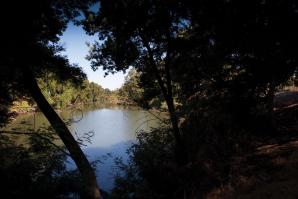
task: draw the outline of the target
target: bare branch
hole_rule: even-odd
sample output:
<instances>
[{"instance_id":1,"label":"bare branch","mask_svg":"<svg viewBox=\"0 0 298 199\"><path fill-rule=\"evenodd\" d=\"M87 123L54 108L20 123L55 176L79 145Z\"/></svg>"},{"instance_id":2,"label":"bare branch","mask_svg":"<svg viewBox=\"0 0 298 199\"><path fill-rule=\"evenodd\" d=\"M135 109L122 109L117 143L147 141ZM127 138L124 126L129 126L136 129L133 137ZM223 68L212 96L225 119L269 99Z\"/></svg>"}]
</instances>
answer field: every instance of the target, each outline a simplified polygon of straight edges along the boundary
<instances>
[{"instance_id":1,"label":"bare branch","mask_svg":"<svg viewBox=\"0 0 298 199\"><path fill-rule=\"evenodd\" d=\"M0 135L4 134L17 135L22 135L31 136L33 135L39 137L39 138L44 140L46 141L57 149L64 154L70 157L71 157L69 153L64 150L59 146L52 142L49 137L44 136L38 133L25 132L11 131L0 131Z\"/></svg>"}]
</instances>

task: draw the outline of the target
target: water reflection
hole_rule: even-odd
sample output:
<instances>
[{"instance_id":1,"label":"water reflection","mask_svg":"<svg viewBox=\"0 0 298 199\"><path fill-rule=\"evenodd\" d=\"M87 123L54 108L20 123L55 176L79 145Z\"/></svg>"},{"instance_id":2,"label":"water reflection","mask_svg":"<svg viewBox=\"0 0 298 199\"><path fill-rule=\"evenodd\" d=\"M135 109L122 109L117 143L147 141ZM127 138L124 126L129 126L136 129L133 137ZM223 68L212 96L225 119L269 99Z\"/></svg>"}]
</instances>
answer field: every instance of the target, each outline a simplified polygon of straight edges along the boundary
<instances>
[{"instance_id":1,"label":"water reflection","mask_svg":"<svg viewBox=\"0 0 298 199\"><path fill-rule=\"evenodd\" d=\"M97 171L98 180L102 189L109 191L113 188L113 174L115 171L114 157L120 157L125 161L127 158L126 151L131 144L136 140L136 131L141 130L147 131L152 127L156 127L159 125L158 121L148 112L134 108L116 107L95 107L90 106L83 109L77 109L67 110L59 113L60 115L66 122L71 121L77 121L70 123L69 127L72 133L82 136L85 132L94 131L94 135L92 138L92 143L83 147L84 152L87 154L89 160L93 161L99 158L103 164L98 164ZM49 124L45 117L40 113L28 114L18 116L17 120L7 126L7 128L20 131L25 130L31 130L48 127ZM73 162L69 161L68 168L76 168ZM105 156L110 153L112 157Z\"/></svg>"},{"instance_id":2,"label":"water reflection","mask_svg":"<svg viewBox=\"0 0 298 199\"><path fill-rule=\"evenodd\" d=\"M151 116L146 112L141 110L137 110L121 109L117 108L111 109L104 108L86 112L84 112L84 117L78 122L72 124L70 128L72 132L77 132L79 135L88 131L94 131L94 136L92 139L92 144L89 144L88 147L108 147L117 143L129 140L135 139L135 132L140 129L147 130L152 126L155 126L156 122L150 120L152 116Z\"/></svg>"},{"instance_id":3,"label":"water reflection","mask_svg":"<svg viewBox=\"0 0 298 199\"><path fill-rule=\"evenodd\" d=\"M136 130L148 130L152 127L156 127L158 123L148 112L141 110L126 109L122 107L114 107L112 108L106 108L84 111L84 117L78 122L72 124L70 128L72 132L77 132L79 136L88 131L94 131L94 135L92 139L92 143L84 147L83 148L88 157L92 161L99 158L102 163L97 168L97 173L99 184L103 190L110 191L113 186L113 173L115 173L114 157L120 157L125 161L127 157L126 151L136 138ZM111 157L104 158L106 154L111 154Z\"/></svg>"}]
</instances>

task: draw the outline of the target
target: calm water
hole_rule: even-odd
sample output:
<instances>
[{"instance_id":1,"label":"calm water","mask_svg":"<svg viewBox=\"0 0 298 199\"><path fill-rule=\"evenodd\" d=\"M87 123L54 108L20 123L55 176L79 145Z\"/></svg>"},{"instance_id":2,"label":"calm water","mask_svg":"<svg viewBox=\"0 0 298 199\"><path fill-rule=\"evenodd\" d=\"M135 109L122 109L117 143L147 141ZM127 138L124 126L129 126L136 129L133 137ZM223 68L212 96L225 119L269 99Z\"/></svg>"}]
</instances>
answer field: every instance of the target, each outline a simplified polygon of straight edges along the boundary
<instances>
[{"instance_id":1,"label":"calm water","mask_svg":"<svg viewBox=\"0 0 298 199\"><path fill-rule=\"evenodd\" d=\"M109 191L113 188L113 176L117 171L114 162L114 157L120 157L125 161L127 160L127 156L126 152L129 147L135 140L137 131L142 130L148 131L152 127L158 127L158 120L146 111L132 108L116 107L88 107L90 108L66 110L58 114L69 124L69 128L73 134L82 137L85 133L94 132L93 136L91 139L92 143L85 142L86 146L82 146L84 151L90 161L99 160L102 162L97 166L97 176L100 187L104 190ZM40 113L28 114L18 116L14 122L7 127L14 130L32 130L45 127L49 125L44 116ZM75 168L75 165L71 162L67 164L69 168Z\"/></svg>"}]
</instances>

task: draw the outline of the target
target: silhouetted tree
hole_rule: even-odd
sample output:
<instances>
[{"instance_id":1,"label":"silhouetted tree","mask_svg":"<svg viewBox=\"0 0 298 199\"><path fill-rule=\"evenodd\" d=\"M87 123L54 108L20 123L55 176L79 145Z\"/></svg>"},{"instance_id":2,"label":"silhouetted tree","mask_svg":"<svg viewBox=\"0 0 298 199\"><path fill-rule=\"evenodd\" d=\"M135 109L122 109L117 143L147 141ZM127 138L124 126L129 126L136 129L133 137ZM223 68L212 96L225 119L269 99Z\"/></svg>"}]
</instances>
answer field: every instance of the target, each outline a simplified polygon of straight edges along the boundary
<instances>
[{"instance_id":1,"label":"silhouetted tree","mask_svg":"<svg viewBox=\"0 0 298 199\"><path fill-rule=\"evenodd\" d=\"M80 68L71 66L66 58L59 54L62 48L57 45L59 37L65 29L69 20L77 16L81 10L87 10L91 1L79 1L75 0L63 1L48 0L50 1L25 1L17 2L11 1L6 3L7 8L11 9L10 17L6 16L2 11L1 16L3 31L1 38L1 71L1 101L6 102L1 106L8 105L15 96L29 94L36 102L39 107L51 124L67 148L78 167L83 179L84 185L82 195L85 198L100 198L99 190L94 172L87 159L65 124L46 100L36 82L36 77L40 77L45 69L54 73L61 79L72 79L79 82L85 77ZM7 111L4 107L1 111Z\"/></svg>"},{"instance_id":2,"label":"silhouetted tree","mask_svg":"<svg viewBox=\"0 0 298 199\"><path fill-rule=\"evenodd\" d=\"M131 66L142 72L143 82L153 88L157 84L167 104L170 116L177 148L187 148L188 156L185 162L189 161L189 165L195 165L191 173L196 173L201 179L194 179L194 187L203 192L220 183L222 179L226 179L229 172L230 158L238 152L251 145L247 135L253 133L257 134L274 131L267 126L272 126L273 100L276 87L288 79L294 72L297 65L298 32L294 25L298 22L297 2L292 0L262 1L210 0L162 1L144 0L140 1L124 0L102 0L99 13L89 13L84 23L86 31L91 34L99 32L99 39L102 43L97 42L91 47L89 58L92 62L93 69L101 67L108 72L125 71ZM139 157L135 161L138 171L146 170L141 177L152 179L150 167ZM134 155L141 151L142 155L146 154L148 163L152 160L152 155L145 153L151 150L138 145L141 149L133 151ZM149 191L157 190L154 183L143 180L145 187L149 186ZM176 100L180 103L179 111L174 104L174 90L178 96ZM161 163L156 160L157 164L156 169L161 169L165 176L167 170L163 168ZM178 123L178 110L184 120L179 129ZM171 195L171 191L158 190L160 195ZM152 139L144 138L150 147ZM199 167L205 169L206 173L199 173ZM210 175L205 182L204 175ZM132 190L138 189L134 186Z\"/></svg>"},{"instance_id":3,"label":"silhouetted tree","mask_svg":"<svg viewBox=\"0 0 298 199\"><path fill-rule=\"evenodd\" d=\"M173 68L172 58L177 55L173 44L179 37L179 33L184 29L186 25L184 16L180 9L179 1L128 1L106 1L104 0L100 2L100 11L97 13L89 13L84 23L86 31L90 34L99 33L99 39L104 41L102 44L96 43L92 46L88 57L91 61L92 67L95 71L100 66L109 73L113 73L117 71L125 71L131 66L150 77L147 81L156 82L160 90L167 105L173 132L176 142L177 160L181 163L185 162L183 152L184 148L178 123L178 117L174 103L172 78Z\"/></svg>"}]
</instances>

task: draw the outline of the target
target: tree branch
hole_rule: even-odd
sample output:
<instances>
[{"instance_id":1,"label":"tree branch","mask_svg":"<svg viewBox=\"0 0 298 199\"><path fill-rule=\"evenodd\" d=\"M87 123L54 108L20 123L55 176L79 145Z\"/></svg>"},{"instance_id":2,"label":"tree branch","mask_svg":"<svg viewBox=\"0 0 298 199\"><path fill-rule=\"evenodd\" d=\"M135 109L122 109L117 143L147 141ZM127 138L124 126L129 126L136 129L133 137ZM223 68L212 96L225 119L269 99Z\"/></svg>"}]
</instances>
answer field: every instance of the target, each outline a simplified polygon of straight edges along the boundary
<instances>
[{"instance_id":1,"label":"tree branch","mask_svg":"<svg viewBox=\"0 0 298 199\"><path fill-rule=\"evenodd\" d=\"M148 51L149 59L151 67L152 68L157 79L158 83L165 98L169 97L168 96L168 92L160 75L159 72L157 65L154 60L154 56L151 48L148 41L147 41L145 37L140 34L142 41L143 44L147 50Z\"/></svg>"},{"instance_id":2,"label":"tree branch","mask_svg":"<svg viewBox=\"0 0 298 199\"><path fill-rule=\"evenodd\" d=\"M43 136L37 133L32 133L28 132L24 133L25 132L11 131L0 131L0 134L6 134L21 135L31 136L33 135L39 137L39 138L44 140L51 144L53 146L61 152L66 155L70 157L71 157L71 155L60 147L51 141L50 138Z\"/></svg>"}]
</instances>

